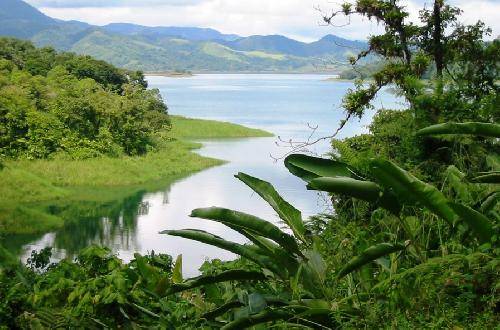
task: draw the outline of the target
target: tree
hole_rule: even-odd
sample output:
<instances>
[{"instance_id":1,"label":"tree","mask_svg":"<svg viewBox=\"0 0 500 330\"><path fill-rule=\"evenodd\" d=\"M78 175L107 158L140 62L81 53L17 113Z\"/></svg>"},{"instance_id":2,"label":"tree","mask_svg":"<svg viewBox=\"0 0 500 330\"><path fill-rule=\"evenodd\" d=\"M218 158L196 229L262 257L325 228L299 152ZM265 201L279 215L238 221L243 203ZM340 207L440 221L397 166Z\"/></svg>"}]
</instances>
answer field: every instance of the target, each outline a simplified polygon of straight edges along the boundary
<instances>
[{"instance_id":1,"label":"tree","mask_svg":"<svg viewBox=\"0 0 500 330\"><path fill-rule=\"evenodd\" d=\"M351 64L356 65L359 60L369 55L375 55L384 59L385 65L373 75L374 81L367 86L359 82L356 88L348 92L344 99L343 105L347 113L347 120L354 116L361 117L379 91L387 85L394 84L410 104L420 128L446 120L466 120L492 121L491 115L486 115L484 109L498 101L499 86L495 82L498 76L498 56L500 41L484 42L484 38L492 33L481 21L468 27L457 22L462 10L447 5L443 0L435 0L431 10L425 8L421 10L418 24L408 20L409 13L399 0L358 0L352 3L348 2L343 4L341 9L324 16L325 22L332 25L339 16L360 15L383 25L386 33L369 37L369 48L351 59ZM433 78L425 82L420 81L428 71L434 72Z\"/></svg>"}]
</instances>

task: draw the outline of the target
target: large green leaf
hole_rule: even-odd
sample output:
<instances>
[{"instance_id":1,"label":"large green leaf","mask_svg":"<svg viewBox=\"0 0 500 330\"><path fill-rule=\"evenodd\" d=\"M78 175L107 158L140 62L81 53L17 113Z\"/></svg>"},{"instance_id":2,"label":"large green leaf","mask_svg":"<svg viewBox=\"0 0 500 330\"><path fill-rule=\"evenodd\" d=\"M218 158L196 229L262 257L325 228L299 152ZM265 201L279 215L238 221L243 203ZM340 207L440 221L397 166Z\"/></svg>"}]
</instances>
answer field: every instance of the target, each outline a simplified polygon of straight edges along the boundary
<instances>
[{"instance_id":1,"label":"large green leaf","mask_svg":"<svg viewBox=\"0 0 500 330\"><path fill-rule=\"evenodd\" d=\"M256 192L276 211L279 216L290 228L298 239L305 243L306 241L305 235L306 231L302 218L301 212L294 207L282 198L270 183L248 175L244 173L239 173L236 177Z\"/></svg>"},{"instance_id":2,"label":"large green leaf","mask_svg":"<svg viewBox=\"0 0 500 330\"><path fill-rule=\"evenodd\" d=\"M213 320L218 317L235 308L243 307L245 305L239 300L234 300L226 303L204 314L200 317L201 319L212 320Z\"/></svg>"},{"instance_id":3,"label":"large green leaf","mask_svg":"<svg viewBox=\"0 0 500 330\"><path fill-rule=\"evenodd\" d=\"M489 194L486 197L482 202L480 207L480 211L484 214L486 214L490 211L493 210L500 200L500 191L494 191Z\"/></svg>"},{"instance_id":4,"label":"large green leaf","mask_svg":"<svg viewBox=\"0 0 500 330\"><path fill-rule=\"evenodd\" d=\"M265 280L265 275L261 272L241 270L230 270L214 275L205 275L186 280L185 282L178 284L172 285L169 291L170 294L180 292L191 289L206 285L224 282L229 281L256 281Z\"/></svg>"},{"instance_id":5,"label":"large green leaf","mask_svg":"<svg viewBox=\"0 0 500 330\"><path fill-rule=\"evenodd\" d=\"M360 255L354 258L350 261L338 272L337 277L339 279L358 269L367 264L377 259L389 254L405 249L405 245L399 244L382 243L372 246L367 249Z\"/></svg>"},{"instance_id":6,"label":"large green leaf","mask_svg":"<svg viewBox=\"0 0 500 330\"><path fill-rule=\"evenodd\" d=\"M224 224L234 230L238 232L244 236L250 241L262 249L262 250L266 255L273 256L281 250L286 253L281 247L272 241L257 234L249 230L236 225L229 223Z\"/></svg>"},{"instance_id":7,"label":"large green leaf","mask_svg":"<svg viewBox=\"0 0 500 330\"><path fill-rule=\"evenodd\" d=\"M307 182L319 177L336 177L338 176L359 178L351 168L346 164L341 162L328 159L314 157L301 154L292 154L285 159L284 164L291 173Z\"/></svg>"},{"instance_id":8,"label":"large green leaf","mask_svg":"<svg viewBox=\"0 0 500 330\"><path fill-rule=\"evenodd\" d=\"M293 254L302 255L294 237L281 231L277 226L269 222L249 214L223 208L212 207L193 210L190 217L196 217L204 219L216 221L225 224L231 224L247 230L260 236L273 240L290 253Z\"/></svg>"},{"instance_id":9,"label":"large green leaf","mask_svg":"<svg viewBox=\"0 0 500 330\"><path fill-rule=\"evenodd\" d=\"M471 122L469 123L449 123L439 124L427 127L418 131L416 135L428 135L451 134L464 134L496 137L500 137L500 125L496 124Z\"/></svg>"},{"instance_id":10,"label":"large green leaf","mask_svg":"<svg viewBox=\"0 0 500 330\"><path fill-rule=\"evenodd\" d=\"M162 234L167 234L173 236L181 237L201 242L207 244L212 245L239 255L248 259L260 265L261 267L266 268L278 274L281 274L283 270L278 267L270 258L265 256L258 250L254 248L225 240L222 238L204 231L191 229L186 229L184 230L169 230L159 233Z\"/></svg>"},{"instance_id":11,"label":"large green leaf","mask_svg":"<svg viewBox=\"0 0 500 330\"><path fill-rule=\"evenodd\" d=\"M235 329L246 329L263 323L279 321L285 321L290 323L290 327L295 328L299 324L307 327L308 328L329 329L330 327L337 328L338 325L333 326L335 322L331 319L332 310L325 308L311 308L304 306L301 302L297 302L297 305L290 305L279 308L267 309L257 314L239 318L221 328L226 330Z\"/></svg>"},{"instance_id":12,"label":"large green leaf","mask_svg":"<svg viewBox=\"0 0 500 330\"><path fill-rule=\"evenodd\" d=\"M469 207L459 204L450 202L449 205L459 216L462 221L466 222L469 227L475 234L481 243L485 243L490 241L493 234L493 229L491 224L488 218L482 214L476 211Z\"/></svg>"},{"instance_id":13,"label":"large green leaf","mask_svg":"<svg viewBox=\"0 0 500 330\"><path fill-rule=\"evenodd\" d=\"M289 272L294 273L298 266L297 260L289 253L278 245L272 241L248 230L234 225L227 223L225 225L241 234L251 241L255 246L259 248L259 253L264 254L270 257L277 264L281 267L285 267Z\"/></svg>"},{"instance_id":14,"label":"large green leaf","mask_svg":"<svg viewBox=\"0 0 500 330\"><path fill-rule=\"evenodd\" d=\"M499 184L500 182L500 172L496 171L491 171L493 172L484 172L473 178L471 181L479 183Z\"/></svg>"},{"instance_id":15,"label":"large green leaf","mask_svg":"<svg viewBox=\"0 0 500 330\"><path fill-rule=\"evenodd\" d=\"M382 193L381 188L374 182L358 180L346 177L322 177L311 180L307 187L308 189L328 192L338 194L342 194L371 202L376 202Z\"/></svg>"},{"instance_id":16,"label":"large green leaf","mask_svg":"<svg viewBox=\"0 0 500 330\"><path fill-rule=\"evenodd\" d=\"M463 134L483 136L493 137L500 138L500 125L491 123L470 122L466 123L446 123L434 125L420 130L416 134L421 136L430 135L436 135L445 134L450 135Z\"/></svg>"},{"instance_id":17,"label":"large green leaf","mask_svg":"<svg viewBox=\"0 0 500 330\"><path fill-rule=\"evenodd\" d=\"M408 204L413 205L418 204L422 205L451 224L456 219L456 215L450 207L446 198L440 191L433 186L423 182L404 170L389 161L380 159L376 159L371 161L371 172L377 180L384 188L392 190L402 204Z\"/></svg>"},{"instance_id":18,"label":"large green leaf","mask_svg":"<svg viewBox=\"0 0 500 330\"><path fill-rule=\"evenodd\" d=\"M397 199L389 192L384 192L378 184L368 181L363 181L345 177L323 177L321 178L314 179L307 185L308 189L324 191L337 194L341 194L374 203L378 203L385 208L398 215L401 207Z\"/></svg>"}]
</instances>

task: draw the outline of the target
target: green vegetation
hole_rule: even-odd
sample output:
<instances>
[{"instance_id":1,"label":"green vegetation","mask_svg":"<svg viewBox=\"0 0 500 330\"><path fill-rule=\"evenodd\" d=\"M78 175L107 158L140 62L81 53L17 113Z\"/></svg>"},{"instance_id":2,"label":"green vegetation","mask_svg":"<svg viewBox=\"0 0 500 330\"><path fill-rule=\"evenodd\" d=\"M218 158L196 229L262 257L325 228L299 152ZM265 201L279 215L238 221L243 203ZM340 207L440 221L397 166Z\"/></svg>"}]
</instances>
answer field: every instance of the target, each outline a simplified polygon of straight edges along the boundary
<instances>
[{"instance_id":1,"label":"green vegetation","mask_svg":"<svg viewBox=\"0 0 500 330\"><path fill-rule=\"evenodd\" d=\"M155 148L154 135L169 126L167 111L158 90L147 90L143 75L139 72L130 72L118 69L104 62L85 57L67 53L58 53L49 48L37 49L30 43L1 37L0 42L0 155L7 157L32 159L62 157L81 159L102 156L140 155Z\"/></svg>"},{"instance_id":2,"label":"green vegetation","mask_svg":"<svg viewBox=\"0 0 500 330\"><path fill-rule=\"evenodd\" d=\"M200 156L192 152L199 145L179 141L167 142L163 148L156 152L151 152L143 156L128 156L116 158L105 157L82 160L38 160L6 161L4 170L0 171L0 179L3 183L0 189L0 232L5 233L38 233L47 231L63 224L62 219L57 222L54 218L45 215L40 222L32 214L40 202L63 200L81 201L115 199L120 196L145 188L153 182L160 182L165 186L171 181L203 169L221 164L221 161ZM96 196L100 190L102 193ZM162 187L156 186L157 190Z\"/></svg>"},{"instance_id":3,"label":"green vegetation","mask_svg":"<svg viewBox=\"0 0 500 330\"><path fill-rule=\"evenodd\" d=\"M167 133L168 138L173 140L163 142L157 146L158 150L141 156L103 157L79 160L66 159L36 160L8 160L4 162L4 169L0 171L0 197L0 233L21 234L41 233L60 226L64 223L63 219L48 215L40 203L50 201L104 201L119 199L139 191L160 189L177 179L206 168L222 164L220 160L204 157L192 152L193 149L199 148L201 144L185 141L184 139L263 137L273 135L264 131L229 123L208 120L192 119L179 116L171 116L172 130ZM34 224L32 219L38 219Z\"/></svg>"},{"instance_id":4,"label":"green vegetation","mask_svg":"<svg viewBox=\"0 0 500 330\"><path fill-rule=\"evenodd\" d=\"M0 171L0 197L0 232L14 234L42 233L60 226L64 223L63 219L48 215L41 202L54 201L98 201L115 200L145 189L153 191L162 188L177 179L206 168L222 164L222 161L201 156L191 151L200 147L200 144L180 140L191 138L213 138L270 136L268 132L246 128L238 125L171 116L173 125L179 124L167 135L175 140L165 142L157 146L158 150L141 156L103 157L79 160L64 159L40 160L8 160L4 162L4 169ZM32 212L38 213L35 217Z\"/></svg>"},{"instance_id":5,"label":"green vegetation","mask_svg":"<svg viewBox=\"0 0 500 330\"><path fill-rule=\"evenodd\" d=\"M171 133L173 137L186 139L207 138L229 138L252 137L269 137L274 136L270 133L259 129L254 129L235 124L210 120L192 119L179 116L171 116L172 128Z\"/></svg>"},{"instance_id":6,"label":"green vegetation","mask_svg":"<svg viewBox=\"0 0 500 330\"><path fill-rule=\"evenodd\" d=\"M89 327L133 328L137 327L239 329L254 327L340 329L402 328L495 329L500 322L500 221L499 186L500 178L498 57L500 41L485 43L482 38L489 32L481 23L465 27L457 23L458 10L436 0L432 9L422 9L420 26L405 22L409 14L398 2L382 0L358 0L355 5L345 4L325 21L333 24L336 15L362 15L384 24L386 33L370 38L370 49L359 57L374 53L384 58L383 67L374 74L369 84L360 83L343 98L347 116L341 127L353 116L362 117L381 87L393 85L409 104L408 110L378 110L367 134L333 141L330 159L293 153L285 159L285 168L305 182L305 188L326 193L335 211L304 219L300 211L283 199L270 183L242 173L235 176L268 203L281 219L280 227L250 214L217 207L194 210L190 216L224 225L247 238L248 244L232 242L208 232L190 229L166 231L162 234L186 238L224 249L242 257L232 262L207 261L201 267L202 276L189 279L182 278L182 255L174 262L166 255L135 256L133 263L125 265L105 249L94 247L84 250L77 259L48 266L49 249L33 254L27 265L21 265L1 249L0 292L1 298L0 319L8 327ZM426 72L433 72L428 80L422 81Z\"/></svg>"},{"instance_id":7,"label":"green vegetation","mask_svg":"<svg viewBox=\"0 0 500 330\"><path fill-rule=\"evenodd\" d=\"M0 38L0 49L0 155L3 159L0 174L0 233L36 233L46 231L62 224L62 219L50 215L35 204L52 200L86 200L93 195L89 190L116 187L129 191L154 182L167 182L222 162L200 156L190 151L200 145L180 140L192 138L271 136L266 132L228 123L173 117L174 130L170 131L171 123L158 90L146 90L147 85L142 74L118 69L104 62L68 53L58 53L48 48L37 49L29 43L13 39ZM114 191L107 198L116 196Z\"/></svg>"}]
</instances>

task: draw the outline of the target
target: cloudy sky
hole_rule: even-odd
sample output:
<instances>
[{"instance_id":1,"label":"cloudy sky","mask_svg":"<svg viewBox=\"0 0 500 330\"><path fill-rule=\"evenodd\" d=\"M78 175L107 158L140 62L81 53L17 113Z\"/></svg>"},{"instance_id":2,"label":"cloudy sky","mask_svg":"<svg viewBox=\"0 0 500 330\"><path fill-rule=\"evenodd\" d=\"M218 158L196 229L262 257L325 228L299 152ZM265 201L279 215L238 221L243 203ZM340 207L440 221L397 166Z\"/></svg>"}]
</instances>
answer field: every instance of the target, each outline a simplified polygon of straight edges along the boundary
<instances>
[{"instance_id":1,"label":"cloudy sky","mask_svg":"<svg viewBox=\"0 0 500 330\"><path fill-rule=\"evenodd\" d=\"M66 20L78 20L98 25L103 25L113 22L127 22L150 26L186 26L211 27L225 33L234 33L244 36L256 34L281 34L304 41L312 41L330 33L353 39L364 39L371 33L376 33L380 28L375 24L358 18L353 20L350 25L342 27L326 27L321 24L321 14L318 8L326 12L337 7L341 0L25 0L50 16ZM461 20L466 23L472 23L480 19L493 29L493 37L500 35L500 0L450 0L449 2L462 8L464 12ZM423 4L430 5L432 0L403 0L415 17ZM339 20L337 25L344 25L345 21Z\"/></svg>"}]
</instances>

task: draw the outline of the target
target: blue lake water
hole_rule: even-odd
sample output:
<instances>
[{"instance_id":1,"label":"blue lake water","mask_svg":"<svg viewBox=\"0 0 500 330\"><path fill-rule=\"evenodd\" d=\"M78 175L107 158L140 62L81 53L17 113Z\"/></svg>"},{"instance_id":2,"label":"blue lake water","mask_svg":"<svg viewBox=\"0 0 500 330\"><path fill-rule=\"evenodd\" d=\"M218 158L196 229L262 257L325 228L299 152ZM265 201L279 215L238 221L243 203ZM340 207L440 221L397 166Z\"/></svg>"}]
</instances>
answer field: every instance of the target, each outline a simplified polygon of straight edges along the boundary
<instances>
[{"instance_id":1,"label":"blue lake water","mask_svg":"<svg viewBox=\"0 0 500 330\"><path fill-rule=\"evenodd\" d=\"M285 141L307 141L330 135L335 131L344 115L340 107L342 97L348 89L353 87L353 83L325 81L329 77L322 75L280 75L208 74L185 78L148 77L150 87L159 89L169 107L169 113L184 116L227 121L270 131L277 136L272 138L231 139L203 141L203 148L195 152L208 156L228 160L227 164L200 172L170 184L162 190L152 193L139 192L125 199L103 205L65 205L66 213L82 215L73 218L59 231L35 237L23 237L19 239L20 253L25 259L31 250L52 245L58 257L73 255L79 249L90 244L102 244L108 246L124 260L130 260L135 252L146 253L153 250L174 255L183 254L185 276L195 275L202 262L209 258L232 259L234 255L213 247L179 238L159 234L161 230L191 228L206 230L228 239L243 242L244 238L217 223L188 217L192 209L201 207L220 206L247 212L278 223L278 219L272 209L242 183L232 176L241 171L273 183L282 196L303 212L304 218L328 210L326 197L306 190L304 183L290 174L279 159L291 150ZM354 120L341 131L339 137L352 136L366 131L372 115L368 114L360 121ZM383 91L375 104L379 108L401 108L397 100L389 93ZM310 152L321 155L329 151L329 140L324 140L308 148Z\"/></svg>"}]
</instances>

